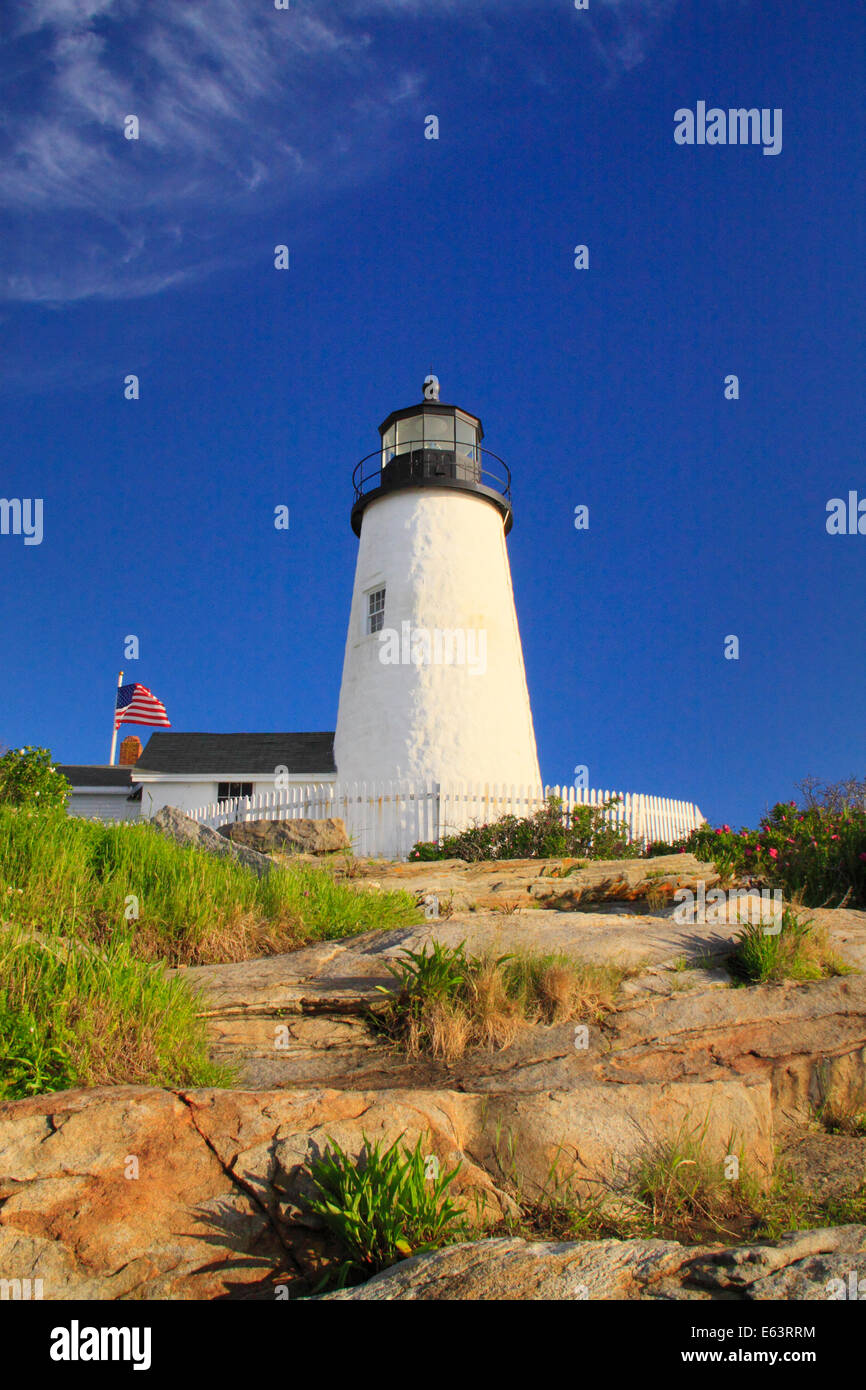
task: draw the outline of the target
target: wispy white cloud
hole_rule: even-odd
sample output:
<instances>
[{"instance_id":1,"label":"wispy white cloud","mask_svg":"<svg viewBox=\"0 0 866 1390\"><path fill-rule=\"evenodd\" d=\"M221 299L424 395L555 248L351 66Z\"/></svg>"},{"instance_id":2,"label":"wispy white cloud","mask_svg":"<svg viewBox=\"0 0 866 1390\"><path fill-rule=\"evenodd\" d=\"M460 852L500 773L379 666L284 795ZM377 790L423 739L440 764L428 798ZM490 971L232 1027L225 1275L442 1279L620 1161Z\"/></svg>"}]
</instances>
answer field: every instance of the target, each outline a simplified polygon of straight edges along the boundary
<instances>
[{"instance_id":1,"label":"wispy white cloud","mask_svg":"<svg viewBox=\"0 0 866 1390\"><path fill-rule=\"evenodd\" d=\"M13 300L67 302L89 297L118 298L151 294L206 274L237 252L208 225L208 210L217 209L221 225L293 196L302 204L373 175L393 156L396 124L422 102L429 87L423 47L394 74L379 40L383 21L495 23L507 14L536 14L538 0L472 0L471 12L462 0L331 0L326 10L298 0L286 12L242 0L11 0L11 38L4 61L10 99L0 126L0 296ZM641 62L658 21L676 0L594 0L594 17L587 28L607 76ZM125 140L122 121L132 113L141 121L141 139Z\"/></svg>"},{"instance_id":2,"label":"wispy white cloud","mask_svg":"<svg viewBox=\"0 0 866 1390\"><path fill-rule=\"evenodd\" d=\"M362 86L371 75L367 34L313 12L268 10L239 0L210 0L200 5L168 0L19 0L14 31L18 54L26 54L27 82L15 83L15 55L7 50L13 96L0 132L0 200L4 209L0 285L7 298L48 301L150 294L207 272L221 257L207 254L208 233L186 240L165 235L164 220L193 225L213 209L228 220L294 191L306 195L317 185L340 186L336 155L340 132L332 91ZM367 120L384 119L394 93L367 107ZM140 119L140 140L124 139L123 119L132 113ZM402 88L408 100L421 82L408 73Z\"/></svg>"},{"instance_id":3,"label":"wispy white cloud","mask_svg":"<svg viewBox=\"0 0 866 1390\"><path fill-rule=\"evenodd\" d=\"M660 30L676 8L678 0L595 0L590 28L595 51L607 72L609 80L614 80L623 73L629 72L644 62L657 41Z\"/></svg>"}]
</instances>

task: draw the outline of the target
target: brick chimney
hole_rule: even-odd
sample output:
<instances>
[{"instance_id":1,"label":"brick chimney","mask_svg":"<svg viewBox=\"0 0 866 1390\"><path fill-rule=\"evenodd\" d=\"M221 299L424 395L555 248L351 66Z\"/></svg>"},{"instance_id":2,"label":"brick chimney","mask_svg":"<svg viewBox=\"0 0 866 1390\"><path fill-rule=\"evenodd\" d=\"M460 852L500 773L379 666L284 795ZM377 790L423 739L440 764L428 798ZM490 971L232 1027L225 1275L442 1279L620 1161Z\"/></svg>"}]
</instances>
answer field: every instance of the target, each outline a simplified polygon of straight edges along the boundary
<instances>
[{"instance_id":1,"label":"brick chimney","mask_svg":"<svg viewBox=\"0 0 866 1390\"><path fill-rule=\"evenodd\" d=\"M143 750L141 740L136 736L127 736L122 741L120 746L118 766L131 766L135 764L140 757Z\"/></svg>"}]
</instances>

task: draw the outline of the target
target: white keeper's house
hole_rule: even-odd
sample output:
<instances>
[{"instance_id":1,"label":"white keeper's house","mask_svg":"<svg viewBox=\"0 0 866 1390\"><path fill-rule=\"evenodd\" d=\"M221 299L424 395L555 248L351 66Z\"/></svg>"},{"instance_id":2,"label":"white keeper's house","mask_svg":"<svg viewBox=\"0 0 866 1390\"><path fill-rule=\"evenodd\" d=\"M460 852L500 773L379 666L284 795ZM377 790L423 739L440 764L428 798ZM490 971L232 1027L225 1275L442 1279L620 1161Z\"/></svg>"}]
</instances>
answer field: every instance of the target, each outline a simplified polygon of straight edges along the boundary
<instances>
[{"instance_id":1,"label":"white keeper's house","mask_svg":"<svg viewBox=\"0 0 866 1390\"><path fill-rule=\"evenodd\" d=\"M70 812L108 819L147 817L170 804L214 826L229 820L316 815L342 815L360 852L405 855L415 841L506 813L527 814L544 800L506 542L513 520L510 470L484 447L481 419L461 407L440 403L438 379L429 376L421 403L391 412L379 427L379 446L355 467L351 525L359 541L335 733L153 733L143 751L136 738L124 739L118 767L61 767L73 785ZM628 793L619 809L634 836L674 839L704 819L692 804ZM557 788L567 804L600 804L614 793L573 787Z\"/></svg>"},{"instance_id":2,"label":"white keeper's house","mask_svg":"<svg viewBox=\"0 0 866 1390\"><path fill-rule=\"evenodd\" d=\"M68 809L72 814L107 819L148 818L168 804L189 813L207 805L237 798L255 798L274 792L278 778L280 788L332 783L337 779L333 756L334 732L244 734L154 732L142 752L138 738L125 739L121 747L121 766L58 766L74 787Z\"/></svg>"}]
</instances>

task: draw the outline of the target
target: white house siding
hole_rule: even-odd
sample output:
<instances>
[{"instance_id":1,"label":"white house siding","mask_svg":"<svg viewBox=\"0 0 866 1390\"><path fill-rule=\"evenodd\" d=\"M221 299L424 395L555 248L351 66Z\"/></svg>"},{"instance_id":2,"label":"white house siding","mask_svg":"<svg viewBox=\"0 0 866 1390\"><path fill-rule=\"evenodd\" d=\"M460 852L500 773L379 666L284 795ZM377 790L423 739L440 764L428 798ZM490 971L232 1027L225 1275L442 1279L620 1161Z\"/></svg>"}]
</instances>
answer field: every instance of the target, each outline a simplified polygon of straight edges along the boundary
<instances>
[{"instance_id":1,"label":"white house siding","mask_svg":"<svg viewBox=\"0 0 866 1390\"><path fill-rule=\"evenodd\" d=\"M176 782L162 781L150 783L142 783L142 815L149 818L164 806L171 805L183 811L193 810L199 805L216 800L217 782L194 781L181 781Z\"/></svg>"},{"instance_id":2,"label":"white house siding","mask_svg":"<svg viewBox=\"0 0 866 1390\"><path fill-rule=\"evenodd\" d=\"M185 780L181 778L150 781L145 780L146 774L141 773L142 793L141 814L148 819L164 806L172 806L187 813L217 801L218 785L222 782L235 782L252 783L254 796L272 791L275 783L275 776L240 774L223 774L213 780ZM288 777L288 785L311 782L333 782L334 773L320 776Z\"/></svg>"},{"instance_id":3,"label":"white house siding","mask_svg":"<svg viewBox=\"0 0 866 1390\"><path fill-rule=\"evenodd\" d=\"M124 790L122 795L108 793L104 788L89 794L76 789L70 796L67 803L67 813L73 816L87 818L96 818L103 821L138 820L141 813L140 802L128 800L129 789Z\"/></svg>"},{"instance_id":4,"label":"white house siding","mask_svg":"<svg viewBox=\"0 0 866 1390\"><path fill-rule=\"evenodd\" d=\"M339 782L402 778L420 782L462 780L538 786L540 775L502 520L492 503L470 493L434 489L401 491L370 503L363 515L340 698L334 750ZM486 672L474 675L468 665L385 665L380 659L380 636L366 634L367 594L378 587L386 588L384 627L400 632L404 620L417 628L486 632Z\"/></svg>"}]
</instances>

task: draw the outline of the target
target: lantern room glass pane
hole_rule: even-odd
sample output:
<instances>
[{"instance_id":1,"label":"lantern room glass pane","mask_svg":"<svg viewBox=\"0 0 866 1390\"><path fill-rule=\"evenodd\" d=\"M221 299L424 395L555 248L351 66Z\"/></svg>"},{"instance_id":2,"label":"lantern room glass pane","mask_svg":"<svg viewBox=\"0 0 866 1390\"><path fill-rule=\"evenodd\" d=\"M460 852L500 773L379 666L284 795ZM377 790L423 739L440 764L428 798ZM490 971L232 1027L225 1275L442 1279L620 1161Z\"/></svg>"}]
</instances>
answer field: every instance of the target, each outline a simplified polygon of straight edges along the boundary
<instances>
[{"instance_id":1,"label":"lantern room glass pane","mask_svg":"<svg viewBox=\"0 0 866 1390\"><path fill-rule=\"evenodd\" d=\"M424 436L425 446L433 449L453 451L454 447L454 416L448 415L425 413L424 420Z\"/></svg>"},{"instance_id":2,"label":"lantern room glass pane","mask_svg":"<svg viewBox=\"0 0 866 1390\"><path fill-rule=\"evenodd\" d=\"M478 457L477 430L475 425L457 416L456 424L457 453L459 458L473 464L477 463Z\"/></svg>"},{"instance_id":3,"label":"lantern room glass pane","mask_svg":"<svg viewBox=\"0 0 866 1390\"><path fill-rule=\"evenodd\" d=\"M475 426L468 421L459 416L456 419L456 431L458 443L474 446L477 444L477 431Z\"/></svg>"},{"instance_id":4,"label":"lantern room glass pane","mask_svg":"<svg viewBox=\"0 0 866 1390\"><path fill-rule=\"evenodd\" d=\"M395 426L391 425L385 432L382 438L382 465L387 465L393 457L395 452L396 438L396 433Z\"/></svg>"},{"instance_id":5,"label":"lantern room glass pane","mask_svg":"<svg viewBox=\"0 0 866 1390\"><path fill-rule=\"evenodd\" d=\"M398 454L405 452L410 445L421 447L420 443L423 439L423 417L415 416L402 419L397 421L397 441L396 450Z\"/></svg>"}]
</instances>

